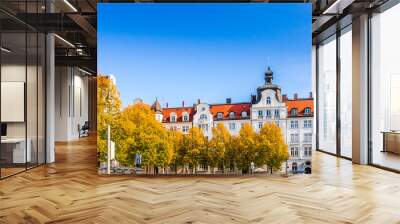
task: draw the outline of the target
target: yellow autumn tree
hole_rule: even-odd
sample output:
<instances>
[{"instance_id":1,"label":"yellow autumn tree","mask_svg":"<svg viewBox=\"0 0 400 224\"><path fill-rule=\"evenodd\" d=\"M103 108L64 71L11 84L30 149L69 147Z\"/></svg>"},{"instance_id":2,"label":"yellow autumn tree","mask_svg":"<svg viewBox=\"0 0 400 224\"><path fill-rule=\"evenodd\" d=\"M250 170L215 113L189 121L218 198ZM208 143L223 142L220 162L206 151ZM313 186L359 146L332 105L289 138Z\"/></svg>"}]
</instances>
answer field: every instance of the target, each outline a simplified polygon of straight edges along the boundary
<instances>
[{"instance_id":1,"label":"yellow autumn tree","mask_svg":"<svg viewBox=\"0 0 400 224\"><path fill-rule=\"evenodd\" d=\"M229 140L229 142L225 150L225 156L224 160L225 165L229 167L232 171L235 171L236 165L237 156L239 137L237 136L231 136Z\"/></svg>"},{"instance_id":2,"label":"yellow autumn tree","mask_svg":"<svg viewBox=\"0 0 400 224\"><path fill-rule=\"evenodd\" d=\"M256 134L250 124L246 123L245 123L241 129L238 136L237 137L235 148L236 156L236 164L238 168L242 170L243 173L247 173L251 164L251 162L254 162L256 157L256 145L257 141Z\"/></svg>"},{"instance_id":3,"label":"yellow autumn tree","mask_svg":"<svg viewBox=\"0 0 400 224\"><path fill-rule=\"evenodd\" d=\"M110 125L111 129L111 140L114 141L119 138L119 134L116 130L120 129L119 127L120 123L118 120L120 116L121 105L121 101L120 96L118 90L116 86L109 77L100 75L97 78L97 139L98 159L101 161L105 161L107 157L107 126Z\"/></svg>"},{"instance_id":4,"label":"yellow autumn tree","mask_svg":"<svg viewBox=\"0 0 400 224\"><path fill-rule=\"evenodd\" d=\"M280 169L282 163L286 161L289 157L288 152L288 147L285 143L283 137L281 129L275 124L270 124L266 123L262 128L257 136L258 141L257 148L257 152L256 165L260 166L266 164L271 172L276 169Z\"/></svg>"},{"instance_id":5,"label":"yellow autumn tree","mask_svg":"<svg viewBox=\"0 0 400 224\"><path fill-rule=\"evenodd\" d=\"M212 132L213 136L210 142L210 146L208 152L208 160L209 164L211 167L213 172L213 168L218 166L218 167L222 168L222 172L224 173L226 154L228 150L231 139L231 136L229 132L222 123L218 123L217 126L212 129Z\"/></svg>"},{"instance_id":6,"label":"yellow autumn tree","mask_svg":"<svg viewBox=\"0 0 400 224\"><path fill-rule=\"evenodd\" d=\"M173 165L173 168L176 174L179 165L183 165L182 162L182 154L184 154L183 147L183 140L185 136L180 132L176 130L170 130L168 133L170 144L171 142L173 153L171 157L171 161L170 164Z\"/></svg>"},{"instance_id":7,"label":"yellow autumn tree","mask_svg":"<svg viewBox=\"0 0 400 224\"><path fill-rule=\"evenodd\" d=\"M130 136L129 140L124 144L128 147L120 148L120 154L121 152L120 158L126 158L126 162L131 165L134 165L136 155L141 155L142 159L142 164L146 169L147 172L151 166L154 168L167 166L171 162L173 154L171 145L168 139L168 134L162 125L162 124L155 120L155 115L148 105L141 103L138 103L127 106L122 112L123 130L125 137Z\"/></svg>"},{"instance_id":8,"label":"yellow autumn tree","mask_svg":"<svg viewBox=\"0 0 400 224\"><path fill-rule=\"evenodd\" d=\"M196 127L194 127L189 130L189 134L187 135L186 142L187 151L185 156L184 157L184 161L188 163L189 165L193 167L194 173L198 172L197 171L197 167L199 164L201 160L201 155L207 145L207 140L200 129Z\"/></svg>"}]
</instances>

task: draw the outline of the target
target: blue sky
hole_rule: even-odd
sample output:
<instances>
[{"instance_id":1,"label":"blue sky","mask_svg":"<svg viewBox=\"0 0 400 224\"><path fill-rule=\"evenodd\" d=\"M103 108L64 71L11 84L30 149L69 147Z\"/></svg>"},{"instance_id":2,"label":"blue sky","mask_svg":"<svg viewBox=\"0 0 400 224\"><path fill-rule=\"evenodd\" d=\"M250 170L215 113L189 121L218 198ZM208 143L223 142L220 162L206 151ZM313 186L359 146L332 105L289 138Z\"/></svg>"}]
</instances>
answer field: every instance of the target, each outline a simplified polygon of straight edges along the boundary
<instances>
[{"instance_id":1,"label":"blue sky","mask_svg":"<svg viewBox=\"0 0 400 224\"><path fill-rule=\"evenodd\" d=\"M264 83L264 72L268 64L274 72L274 82L282 87L282 92L291 96L294 92L306 97L311 90L311 4L256 4L98 4L98 69L101 74L113 74L116 78L123 103L126 106L138 97L151 104L157 96L163 107L168 102L170 107L180 106L184 100L186 105L192 105L199 98L202 102L215 103L224 103L226 98L231 97L233 102L243 102L250 101L250 95L256 93L256 88Z\"/></svg>"}]
</instances>

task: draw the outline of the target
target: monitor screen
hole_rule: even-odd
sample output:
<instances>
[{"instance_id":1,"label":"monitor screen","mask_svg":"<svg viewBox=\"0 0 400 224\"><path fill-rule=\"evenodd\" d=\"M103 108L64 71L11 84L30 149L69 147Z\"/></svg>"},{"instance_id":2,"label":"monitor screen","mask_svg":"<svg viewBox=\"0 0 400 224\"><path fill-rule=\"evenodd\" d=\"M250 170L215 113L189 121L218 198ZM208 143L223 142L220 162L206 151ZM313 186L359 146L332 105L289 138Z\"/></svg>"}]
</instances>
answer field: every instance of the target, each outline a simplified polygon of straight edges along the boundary
<instances>
[{"instance_id":1,"label":"monitor screen","mask_svg":"<svg viewBox=\"0 0 400 224\"><path fill-rule=\"evenodd\" d=\"M1 125L1 136L7 136L7 124L3 123Z\"/></svg>"}]
</instances>

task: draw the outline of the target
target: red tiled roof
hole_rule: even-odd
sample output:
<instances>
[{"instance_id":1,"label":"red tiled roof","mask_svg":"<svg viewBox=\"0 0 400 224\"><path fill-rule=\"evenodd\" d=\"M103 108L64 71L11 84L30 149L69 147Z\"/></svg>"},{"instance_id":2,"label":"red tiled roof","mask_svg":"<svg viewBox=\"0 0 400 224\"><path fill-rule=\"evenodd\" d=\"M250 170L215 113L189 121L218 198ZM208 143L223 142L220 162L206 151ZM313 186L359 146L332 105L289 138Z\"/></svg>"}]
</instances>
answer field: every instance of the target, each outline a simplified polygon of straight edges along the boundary
<instances>
[{"instance_id":1,"label":"red tiled roof","mask_svg":"<svg viewBox=\"0 0 400 224\"><path fill-rule=\"evenodd\" d=\"M291 99L287 99L289 100L284 100L284 101L286 104L288 111L288 117L295 117L290 115L290 113L292 109L297 109L297 116L313 116L314 110L314 106L313 99L296 99L298 100ZM304 112L306 108L310 108L311 112L310 114L304 114Z\"/></svg>"},{"instance_id":2,"label":"red tiled roof","mask_svg":"<svg viewBox=\"0 0 400 224\"><path fill-rule=\"evenodd\" d=\"M211 112L213 115L214 119L217 119L217 114L219 113L223 113L223 119L232 119L229 117L229 113L231 112L235 112L235 118L233 119L239 119L243 118L241 116L242 111L246 111L249 119L250 113L251 103L237 103L233 104L221 104L211 105Z\"/></svg>"},{"instance_id":3,"label":"red tiled roof","mask_svg":"<svg viewBox=\"0 0 400 224\"><path fill-rule=\"evenodd\" d=\"M170 117L171 113L175 113L177 116L177 121L175 122L181 122L183 121L182 118L183 113L186 112L189 114L189 119L190 123L193 119L194 109L193 107L180 107L178 108L163 108L162 110L163 118L163 122L170 122Z\"/></svg>"}]
</instances>

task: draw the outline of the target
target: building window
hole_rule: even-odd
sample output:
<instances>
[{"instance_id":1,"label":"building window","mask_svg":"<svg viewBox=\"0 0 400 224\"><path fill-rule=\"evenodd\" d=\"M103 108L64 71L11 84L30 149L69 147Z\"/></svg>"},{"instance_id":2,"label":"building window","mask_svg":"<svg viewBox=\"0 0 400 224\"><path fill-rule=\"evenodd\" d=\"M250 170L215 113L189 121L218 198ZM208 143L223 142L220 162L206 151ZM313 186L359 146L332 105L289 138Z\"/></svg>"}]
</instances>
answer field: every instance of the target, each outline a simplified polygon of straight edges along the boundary
<instances>
[{"instance_id":1,"label":"building window","mask_svg":"<svg viewBox=\"0 0 400 224\"><path fill-rule=\"evenodd\" d=\"M298 157L299 155L299 148L297 147L291 147L290 149L290 153L291 157Z\"/></svg>"},{"instance_id":2,"label":"building window","mask_svg":"<svg viewBox=\"0 0 400 224\"><path fill-rule=\"evenodd\" d=\"M206 120L207 119L207 115L205 114L201 114L200 116L200 120Z\"/></svg>"},{"instance_id":3,"label":"building window","mask_svg":"<svg viewBox=\"0 0 400 224\"><path fill-rule=\"evenodd\" d=\"M235 112L231 112L230 111L229 116L231 119L235 118Z\"/></svg>"},{"instance_id":4,"label":"building window","mask_svg":"<svg viewBox=\"0 0 400 224\"><path fill-rule=\"evenodd\" d=\"M176 115L175 114L171 114L170 117L170 122L176 122Z\"/></svg>"},{"instance_id":5,"label":"building window","mask_svg":"<svg viewBox=\"0 0 400 224\"><path fill-rule=\"evenodd\" d=\"M304 157L311 157L312 155L312 150L311 146L307 146L305 147L304 148Z\"/></svg>"},{"instance_id":6,"label":"building window","mask_svg":"<svg viewBox=\"0 0 400 224\"><path fill-rule=\"evenodd\" d=\"M304 136L304 142L311 142L312 140L312 133L305 133Z\"/></svg>"},{"instance_id":7,"label":"building window","mask_svg":"<svg viewBox=\"0 0 400 224\"><path fill-rule=\"evenodd\" d=\"M297 172L297 163L292 163L292 170L293 172Z\"/></svg>"},{"instance_id":8,"label":"building window","mask_svg":"<svg viewBox=\"0 0 400 224\"><path fill-rule=\"evenodd\" d=\"M263 118L263 110L258 110L258 118Z\"/></svg>"},{"instance_id":9,"label":"building window","mask_svg":"<svg viewBox=\"0 0 400 224\"><path fill-rule=\"evenodd\" d=\"M297 133L295 134L290 134L290 142L293 143L299 143L299 134Z\"/></svg>"},{"instance_id":10,"label":"building window","mask_svg":"<svg viewBox=\"0 0 400 224\"><path fill-rule=\"evenodd\" d=\"M259 122L258 124L258 128L261 129L263 125L263 122Z\"/></svg>"},{"instance_id":11,"label":"building window","mask_svg":"<svg viewBox=\"0 0 400 224\"><path fill-rule=\"evenodd\" d=\"M297 110L298 109L295 108L291 109L290 113L292 117L293 116L297 116Z\"/></svg>"},{"instance_id":12,"label":"building window","mask_svg":"<svg viewBox=\"0 0 400 224\"><path fill-rule=\"evenodd\" d=\"M270 110L266 110L266 117L271 117L271 111Z\"/></svg>"},{"instance_id":13,"label":"building window","mask_svg":"<svg viewBox=\"0 0 400 224\"><path fill-rule=\"evenodd\" d=\"M266 102L266 104L271 104L271 98L269 97L267 97Z\"/></svg>"},{"instance_id":14,"label":"building window","mask_svg":"<svg viewBox=\"0 0 400 224\"><path fill-rule=\"evenodd\" d=\"M312 120L304 120L304 128L311 128L312 126Z\"/></svg>"},{"instance_id":15,"label":"building window","mask_svg":"<svg viewBox=\"0 0 400 224\"><path fill-rule=\"evenodd\" d=\"M235 123L229 123L229 130L235 130L235 127L236 129Z\"/></svg>"},{"instance_id":16,"label":"building window","mask_svg":"<svg viewBox=\"0 0 400 224\"><path fill-rule=\"evenodd\" d=\"M208 132L208 124L203 124L199 125L199 128L204 132Z\"/></svg>"},{"instance_id":17,"label":"building window","mask_svg":"<svg viewBox=\"0 0 400 224\"><path fill-rule=\"evenodd\" d=\"M298 121L297 120L293 120L291 121L290 122L290 128L294 129L298 128Z\"/></svg>"},{"instance_id":18,"label":"building window","mask_svg":"<svg viewBox=\"0 0 400 224\"><path fill-rule=\"evenodd\" d=\"M280 117L280 113L279 110L275 110L274 113L275 118L276 117Z\"/></svg>"},{"instance_id":19,"label":"building window","mask_svg":"<svg viewBox=\"0 0 400 224\"><path fill-rule=\"evenodd\" d=\"M187 122L188 120L189 122L189 115L185 113L183 116L183 121Z\"/></svg>"},{"instance_id":20,"label":"building window","mask_svg":"<svg viewBox=\"0 0 400 224\"><path fill-rule=\"evenodd\" d=\"M308 106L306 109L305 107L304 114L306 115L310 115L311 114L311 110Z\"/></svg>"},{"instance_id":21,"label":"building window","mask_svg":"<svg viewBox=\"0 0 400 224\"><path fill-rule=\"evenodd\" d=\"M187 133L188 133L189 129L189 126L182 126L182 132Z\"/></svg>"},{"instance_id":22,"label":"building window","mask_svg":"<svg viewBox=\"0 0 400 224\"><path fill-rule=\"evenodd\" d=\"M279 121L275 121L275 125L279 127Z\"/></svg>"},{"instance_id":23,"label":"building window","mask_svg":"<svg viewBox=\"0 0 400 224\"><path fill-rule=\"evenodd\" d=\"M242 111L241 115L243 117L241 118L246 118L248 115L247 111Z\"/></svg>"},{"instance_id":24,"label":"building window","mask_svg":"<svg viewBox=\"0 0 400 224\"><path fill-rule=\"evenodd\" d=\"M217 115L217 119L222 119L223 117L223 113L222 112L218 112Z\"/></svg>"}]
</instances>

